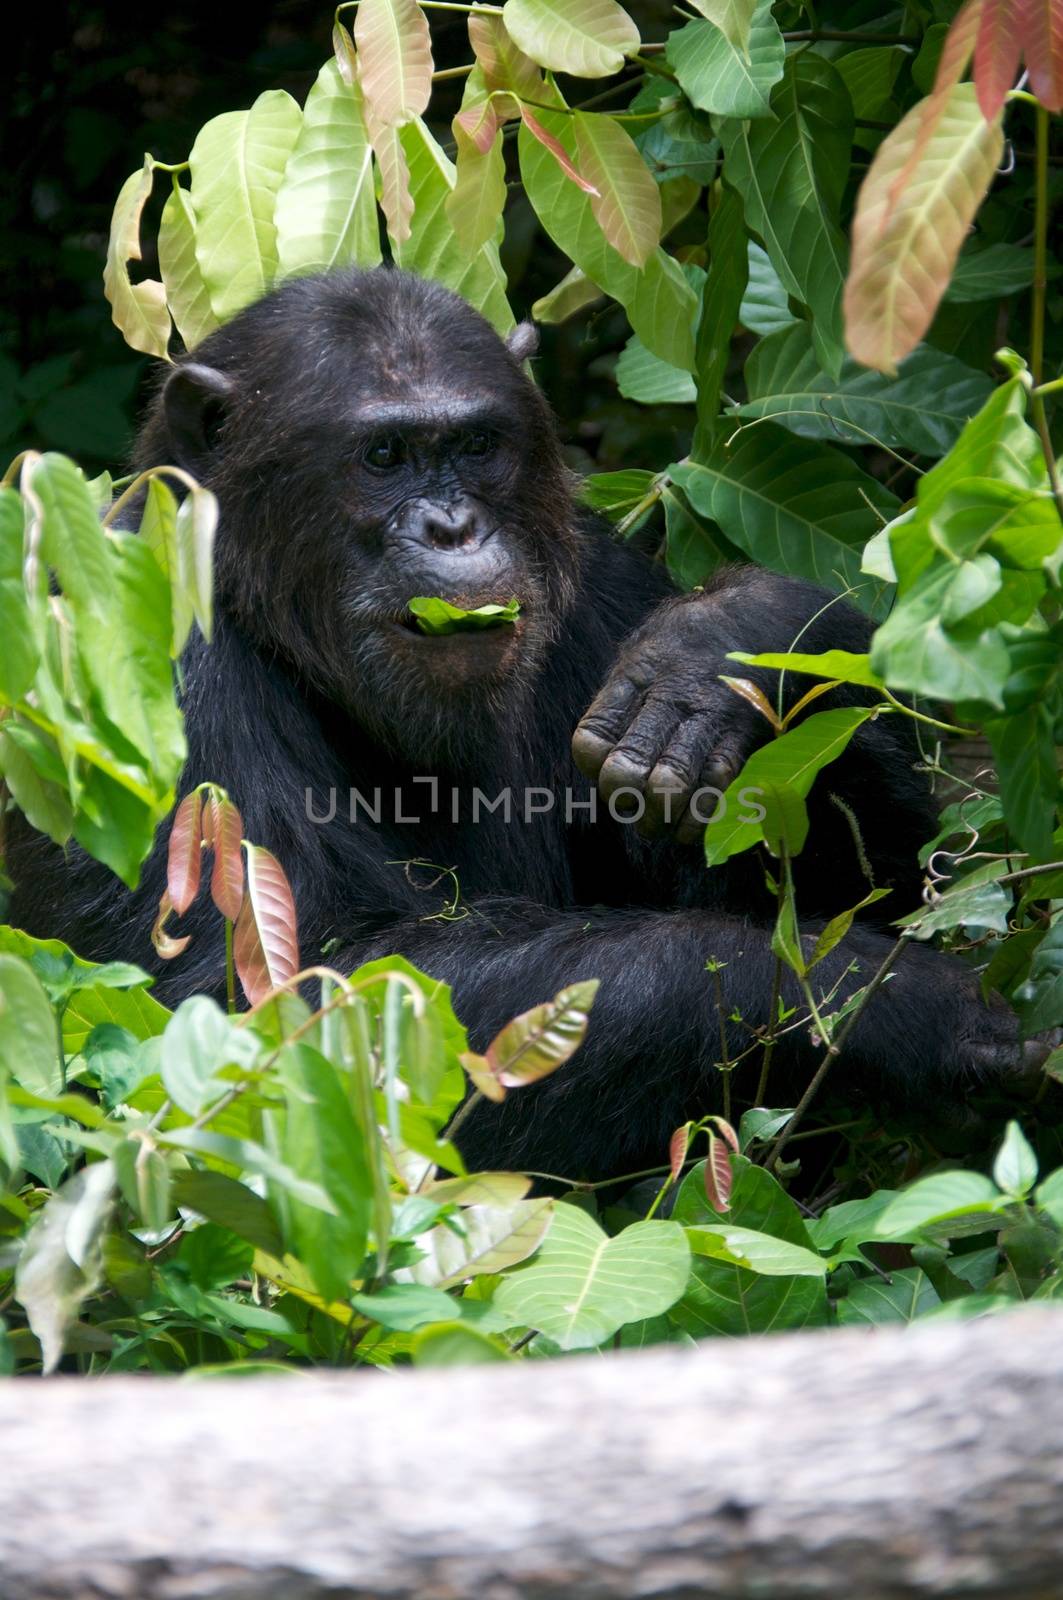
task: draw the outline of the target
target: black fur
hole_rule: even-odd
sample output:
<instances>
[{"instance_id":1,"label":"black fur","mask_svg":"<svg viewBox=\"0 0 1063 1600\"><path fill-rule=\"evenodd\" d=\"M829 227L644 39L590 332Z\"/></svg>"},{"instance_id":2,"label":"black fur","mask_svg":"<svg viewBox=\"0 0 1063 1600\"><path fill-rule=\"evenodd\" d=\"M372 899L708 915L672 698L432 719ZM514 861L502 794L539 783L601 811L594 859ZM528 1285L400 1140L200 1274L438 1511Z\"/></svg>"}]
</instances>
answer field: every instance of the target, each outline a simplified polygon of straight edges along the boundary
<instances>
[{"instance_id":1,"label":"black fur","mask_svg":"<svg viewBox=\"0 0 1063 1600\"><path fill-rule=\"evenodd\" d=\"M586 1044L557 1075L469 1118L460 1140L469 1161L599 1178L661 1161L674 1127L719 1105L720 1026L707 959L719 959L726 1009L754 1027L768 1020L774 903L755 852L708 873L698 853L579 808L517 818L528 789L591 798L569 751L573 729L609 675L647 660L680 663L653 691L707 716L736 761L768 732L756 713L718 682L728 649L787 649L826 600L822 590L747 568L727 571L704 594L675 599L663 569L615 543L607 529L577 509L546 404L511 353L481 318L442 288L387 269L293 281L206 341L159 393L138 444L138 466L181 460L218 494L222 510L216 566L216 639L191 641L182 666L190 753L184 782L220 781L242 809L248 837L274 850L293 882L306 963L327 943L340 969L396 951L453 985L456 1006L478 1048L510 1017L582 977L603 980ZM878 882L896 885L878 914L886 921L916 903L915 849L932 831L931 805L900 718L867 725L813 793L811 841L798 863L799 902L810 932L868 888L851 826L832 793L854 811ZM1010 1013L983 1005L965 967L929 950L912 949L858 1026L848 1058L835 1069L902 1104L927 1105L1011 1064L1017 1049ZM77 849L68 859L21 832L13 842L14 920L37 935L61 935L88 958L131 957L158 971L158 995L171 1003L198 989L217 990L223 962L218 916L196 906L178 931L194 933L191 949L170 966L154 960L148 935L164 880L164 848L155 850L133 895ZM403 624L411 595L440 594L468 605L519 596L521 626L480 640L416 638ZM893 937L873 921L860 925L816 972L824 989L856 961L840 992L867 981ZM803 632L801 649L865 648L868 626L855 612L836 604ZM379 473L363 459L367 445L392 438L396 414L417 440L407 466ZM778 1044L779 1072L798 1079L819 1055L803 1028ZM468 820L474 787L492 798L511 787L518 815ZM383 792L380 822L348 818L349 791ZM732 1054L749 1038L744 1026L727 1023ZM428 775L442 785L437 815L429 809ZM752 1093L753 1065L735 1085L737 1099ZM494 448L478 454L481 422ZM445 913L456 882L461 905Z\"/></svg>"}]
</instances>

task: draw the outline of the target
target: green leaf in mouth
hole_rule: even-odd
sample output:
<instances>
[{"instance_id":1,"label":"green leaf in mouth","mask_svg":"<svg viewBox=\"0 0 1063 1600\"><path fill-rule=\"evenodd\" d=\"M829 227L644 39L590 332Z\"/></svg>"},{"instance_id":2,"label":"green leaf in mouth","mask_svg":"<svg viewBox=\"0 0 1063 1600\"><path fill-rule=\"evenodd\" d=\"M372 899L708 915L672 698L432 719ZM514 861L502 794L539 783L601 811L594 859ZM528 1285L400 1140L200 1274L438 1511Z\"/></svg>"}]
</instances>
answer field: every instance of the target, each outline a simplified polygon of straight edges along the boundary
<instances>
[{"instance_id":1,"label":"green leaf in mouth","mask_svg":"<svg viewBox=\"0 0 1063 1600\"><path fill-rule=\"evenodd\" d=\"M514 597L504 604L486 604L472 610L466 610L437 597L415 597L409 601L409 610L415 619L417 627L422 633L433 636L449 635L460 632L470 632L515 623L521 608L519 601Z\"/></svg>"}]
</instances>

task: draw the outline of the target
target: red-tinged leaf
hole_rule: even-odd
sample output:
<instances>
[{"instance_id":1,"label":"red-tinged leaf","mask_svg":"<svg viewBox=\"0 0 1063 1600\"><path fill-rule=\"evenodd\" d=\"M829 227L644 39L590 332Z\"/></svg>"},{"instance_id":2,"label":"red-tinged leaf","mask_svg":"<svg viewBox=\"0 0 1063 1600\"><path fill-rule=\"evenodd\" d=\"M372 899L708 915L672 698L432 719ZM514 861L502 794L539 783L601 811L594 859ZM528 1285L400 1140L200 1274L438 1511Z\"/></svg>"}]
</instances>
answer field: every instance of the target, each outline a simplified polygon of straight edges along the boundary
<instances>
[{"instance_id":1,"label":"red-tinged leaf","mask_svg":"<svg viewBox=\"0 0 1063 1600\"><path fill-rule=\"evenodd\" d=\"M457 113L453 122L453 129L460 148L460 138L463 134L481 155L490 151L505 116L518 114L518 107L514 101L511 113L504 105L500 107L491 98L466 107Z\"/></svg>"},{"instance_id":2,"label":"red-tinged leaf","mask_svg":"<svg viewBox=\"0 0 1063 1600\"><path fill-rule=\"evenodd\" d=\"M570 159L562 144L542 125L525 104L521 103L521 118L529 133L546 149L551 153L566 175L582 190L592 196L600 198L599 191L583 177Z\"/></svg>"},{"instance_id":3,"label":"red-tinged leaf","mask_svg":"<svg viewBox=\"0 0 1063 1600\"><path fill-rule=\"evenodd\" d=\"M334 26L332 36L333 50L341 78L349 87L355 83L357 72L357 59L352 38L346 27L342 23L337 21Z\"/></svg>"},{"instance_id":4,"label":"red-tinged leaf","mask_svg":"<svg viewBox=\"0 0 1063 1600\"><path fill-rule=\"evenodd\" d=\"M211 893L215 906L230 921L236 922L244 903L244 874L242 850L243 823L241 814L229 799L212 794L209 809L209 836L214 853L211 881Z\"/></svg>"},{"instance_id":5,"label":"red-tinged leaf","mask_svg":"<svg viewBox=\"0 0 1063 1600\"><path fill-rule=\"evenodd\" d=\"M692 1124L688 1121L675 1131L671 1137L669 1145L669 1164L671 1177L673 1182L678 1181L687 1155L690 1131Z\"/></svg>"},{"instance_id":6,"label":"red-tinged leaf","mask_svg":"<svg viewBox=\"0 0 1063 1600\"><path fill-rule=\"evenodd\" d=\"M581 170L596 192L592 194L592 211L608 243L630 264L642 270L660 242L662 215L660 189L633 140L618 121L606 114L575 111L573 117Z\"/></svg>"},{"instance_id":7,"label":"red-tinged leaf","mask_svg":"<svg viewBox=\"0 0 1063 1600\"><path fill-rule=\"evenodd\" d=\"M913 135L906 159L894 175L888 194L888 203L881 216L880 229L884 232L890 221L893 209L901 198L913 173L919 164L945 110L951 92L962 76L974 49L979 28L984 0L969 0L953 21L945 40L931 93L908 113L904 121L912 120Z\"/></svg>"},{"instance_id":8,"label":"red-tinged leaf","mask_svg":"<svg viewBox=\"0 0 1063 1600\"><path fill-rule=\"evenodd\" d=\"M177 809L170 831L167 866L167 882L169 898L173 909L179 916L184 914L195 899L200 886L202 859L201 831L202 799L200 791L196 789L184 797Z\"/></svg>"},{"instance_id":9,"label":"red-tinged leaf","mask_svg":"<svg viewBox=\"0 0 1063 1600\"><path fill-rule=\"evenodd\" d=\"M482 69L487 91L506 90L523 99L543 100L543 81L541 69L514 43L499 14L470 14L468 21L469 38L475 55Z\"/></svg>"},{"instance_id":10,"label":"red-tinged leaf","mask_svg":"<svg viewBox=\"0 0 1063 1600\"><path fill-rule=\"evenodd\" d=\"M1012 0L983 0L981 15L974 52L974 77L980 106L986 119L990 121L1001 111L1007 94L1017 79L1022 43Z\"/></svg>"},{"instance_id":11,"label":"red-tinged leaf","mask_svg":"<svg viewBox=\"0 0 1063 1600\"><path fill-rule=\"evenodd\" d=\"M913 146L921 140L920 105L910 111L880 145L859 193L853 225L852 263L843 301L849 353L865 365L891 374L922 338L935 313L976 212L998 166L1004 146L999 117L991 124L983 119L973 84L961 83L954 85L931 140L927 142L896 203L892 200L897 172L909 166Z\"/></svg>"},{"instance_id":12,"label":"red-tinged leaf","mask_svg":"<svg viewBox=\"0 0 1063 1600\"><path fill-rule=\"evenodd\" d=\"M723 1213L729 1210L733 1176L727 1145L710 1132L708 1136L709 1144L708 1156L704 1170L706 1194L710 1204L717 1213Z\"/></svg>"},{"instance_id":13,"label":"red-tinged leaf","mask_svg":"<svg viewBox=\"0 0 1063 1600\"><path fill-rule=\"evenodd\" d=\"M522 1013L501 1030L488 1047L486 1059L490 1071L501 1085L514 1088L543 1078L564 1064L574 1053L584 1039L599 981L592 979L570 985L558 992L551 1001Z\"/></svg>"},{"instance_id":14,"label":"red-tinged leaf","mask_svg":"<svg viewBox=\"0 0 1063 1600\"><path fill-rule=\"evenodd\" d=\"M740 1153L740 1144L738 1136L731 1124L720 1115L713 1115L709 1119L714 1125L719 1135L736 1155Z\"/></svg>"},{"instance_id":15,"label":"red-tinged leaf","mask_svg":"<svg viewBox=\"0 0 1063 1600\"><path fill-rule=\"evenodd\" d=\"M472 1052L461 1052L460 1061L474 1087L489 1100L498 1104L505 1098L506 1090L491 1071L490 1065L485 1056Z\"/></svg>"},{"instance_id":16,"label":"red-tinged leaf","mask_svg":"<svg viewBox=\"0 0 1063 1600\"><path fill-rule=\"evenodd\" d=\"M776 712L761 689L750 680L744 678L720 675L722 682L735 693L745 700L759 712L778 733L781 729L781 722Z\"/></svg>"},{"instance_id":17,"label":"red-tinged leaf","mask_svg":"<svg viewBox=\"0 0 1063 1600\"><path fill-rule=\"evenodd\" d=\"M393 245L400 246L410 239L414 204L411 189L409 167L398 129L385 126L366 107L366 126L376 159L380 178L380 204L386 219L388 235Z\"/></svg>"},{"instance_id":18,"label":"red-tinged leaf","mask_svg":"<svg viewBox=\"0 0 1063 1600\"><path fill-rule=\"evenodd\" d=\"M164 960L171 960L183 953L191 941L191 935L175 938L166 932L165 924L174 909L167 891L160 899L157 917L151 933L151 940L158 955Z\"/></svg>"},{"instance_id":19,"label":"red-tinged leaf","mask_svg":"<svg viewBox=\"0 0 1063 1600\"><path fill-rule=\"evenodd\" d=\"M354 20L354 42L357 50L358 72L367 111L384 127L398 127L417 118L426 110L430 99L433 65L428 22L416 0L361 0Z\"/></svg>"},{"instance_id":20,"label":"red-tinged leaf","mask_svg":"<svg viewBox=\"0 0 1063 1600\"><path fill-rule=\"evenodd\" d=\"M1063 111L1063 0L1016 0L1014 7L1015 20L1022 38L1031 88L1041 102L1051 112Z\"/></svg>"},{"instance_id":21,"label":"red-tinged leaf","mask_svg":"<svg viewBox=\"0 0 1063 1600\"><path fill-rule=\"evenodd\" d=\"M263 847L247 845L247 893L234 930L233 952L235 966L250 1005L256 1005L299 972L299 954L295 905L287 878L275 857Z\"/></svg>"}]
</instances>

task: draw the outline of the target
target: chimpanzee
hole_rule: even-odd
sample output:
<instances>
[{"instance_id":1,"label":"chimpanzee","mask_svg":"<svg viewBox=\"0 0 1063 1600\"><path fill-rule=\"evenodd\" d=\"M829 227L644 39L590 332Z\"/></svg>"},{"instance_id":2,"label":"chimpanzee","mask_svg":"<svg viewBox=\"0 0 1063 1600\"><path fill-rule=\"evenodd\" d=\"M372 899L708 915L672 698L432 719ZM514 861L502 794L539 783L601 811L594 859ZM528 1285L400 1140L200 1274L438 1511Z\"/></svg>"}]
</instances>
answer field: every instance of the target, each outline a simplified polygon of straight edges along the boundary
<instances>
[{"instance_id":1,"label":"chimpanzee","mask_svg":"<svg viewBox=\"0 0 1063 1600\"><path fill-rule=\"evenodd\" d=\"M866 649L869 628L859 614L812 585L744 567L722 571L700 591L677 597L663 566L626 547L579 505L546 402L522 367L536 340L523 324L504 343L475 311L448 290L393 269L349 270L291 281L236 317L168 372L138 440L136 465L179 463L219 496L215 640L190 642L182 667L189 754L184 781L218 780L242 808L247 836L275 851L293 883L305 962L323 949L340 970L396 951L453 986L456 1009L480 1049L508 1019L583 977L602 980L585 1044L559 1073L470 1115L459 1138L467 1161L601 1179L660 1162L673 1128L720 1105L721 1013L732 1056L768 1018L775 905L759 850L707 871L698 842L716 797L689 800L699 788L723 789L771 728L720 676L741 670L775 696L778 675L735 668L728 651ZM917 847L933 833L933 813L904 717L890 715L865 725L812 791L810 842L795 864L804 935L867 894L867 869L893 892L815 970L816 987L840 1000L867 981L894 940L885 923L918 903ZM931 1107L1019 1068L1023 1051L1009 1010L980 1000L976 978L957 959L911 947L858 1023L837 1074L902 1106ZM133 895L82 853L44 858L22 846L11 859L19 883L11 918L38 935L62 935L85 957L133 956L156 968L165 1001L217 986L223 966L216 912L194 910L179 929L195 933L189 952L168 967L153 963L148 935L164 880L164 845L155 850ZM419 632L408 603L435 595L467 608L518 599L517 622L438 637ZM818 1053L803 1025L779 1038L779 1071L806 1075ZM838 689L813 707L852 702L861 691ZM810 682L790 675L784 690L791 705Z\"/></svg>"}]
</instances>

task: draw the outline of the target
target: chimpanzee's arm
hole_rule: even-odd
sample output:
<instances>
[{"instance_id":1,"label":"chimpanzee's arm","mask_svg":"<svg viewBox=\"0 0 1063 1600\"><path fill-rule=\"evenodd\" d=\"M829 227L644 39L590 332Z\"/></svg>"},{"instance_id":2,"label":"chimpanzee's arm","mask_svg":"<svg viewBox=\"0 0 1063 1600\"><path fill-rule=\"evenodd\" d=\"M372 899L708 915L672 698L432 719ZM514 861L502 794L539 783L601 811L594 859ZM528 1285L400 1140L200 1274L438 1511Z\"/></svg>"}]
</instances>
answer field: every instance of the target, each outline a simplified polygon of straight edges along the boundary
<instances>
[{"instance_id":1,"label":"chimpanzee's arm","mask_svg":"<svg viewBox=\"0 0 1063 1600\"><path fill-rule=\"evenodd\" d=\"M684 1121L722 1107L720 1014L709 959L719 962L724 1014L727 1045L730 1060L750 1044L750 1030L766 1023L774 964L768 930L712 912L554 911L519 902L483 901L458 924L403 920L339 957L341 967L396 951L453 986L456 1009L480 1050L511 1016L551 997L565 985L588 977L602 980L586 1039L571 1061L542 1083L510 1093L503 1104L478 1107L463 1127L458 1141L471 1169L499 1164L593 1180L665 1162L669 1136ZM1003 1078L1022 1063L1015 1019L1003 1003L983 1004L975 977L958 962L926 948L904 951L893 976L871 1000L834 1072L895 1105L957 1104L978 1081ZM858 928L815 969L815 989L824 994L839 985L828 1010L871 979L894 940L876 930ZM771 1103L800 1092L822 1054L804 1025L777 1042ZM757 1048L735 1072L735 1103L752 1101L762 1053ZM801 1007L797 985L786 975L783 998Z\"/></svg>"}]
</instances>

